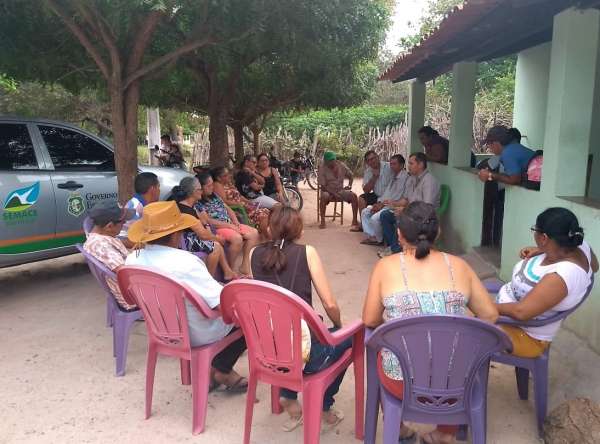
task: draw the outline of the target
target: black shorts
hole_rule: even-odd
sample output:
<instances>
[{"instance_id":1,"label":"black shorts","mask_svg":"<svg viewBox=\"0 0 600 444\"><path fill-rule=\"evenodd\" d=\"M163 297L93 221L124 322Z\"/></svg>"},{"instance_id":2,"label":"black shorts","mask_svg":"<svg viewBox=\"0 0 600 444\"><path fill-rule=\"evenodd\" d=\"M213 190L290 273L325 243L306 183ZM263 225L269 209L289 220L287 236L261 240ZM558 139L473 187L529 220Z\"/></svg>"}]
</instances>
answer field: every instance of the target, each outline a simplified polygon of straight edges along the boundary
<instances>
[{"instance_id":1,"label":"black shorts","mask_svg":"<svg viewBox=\"0 0 600 444\"><path fill-rule=\"evenodd\" d=\"M367 206L373 205L378 202L378 196L373 192L369 192L371 193L366 193L359 196L361 198L366 202Z\"/></svg>"}]
</instances>

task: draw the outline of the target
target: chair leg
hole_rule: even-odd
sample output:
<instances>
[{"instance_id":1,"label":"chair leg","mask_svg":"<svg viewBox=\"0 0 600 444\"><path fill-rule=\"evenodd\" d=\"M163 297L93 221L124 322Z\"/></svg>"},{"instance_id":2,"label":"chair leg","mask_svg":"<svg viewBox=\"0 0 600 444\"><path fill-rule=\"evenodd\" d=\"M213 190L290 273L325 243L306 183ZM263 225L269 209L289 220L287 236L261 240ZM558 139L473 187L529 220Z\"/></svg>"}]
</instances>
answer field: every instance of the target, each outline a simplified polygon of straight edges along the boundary
<instances>
[{"instance_id":1,"label":"chair leg","mask_svg":"<svg viewBox=\"0 0 600 444\"><path fill-rule=\"evenodd\" d=\"M539 436L543 437L543 425L547 414L548 378L548 359L547 355L544 355L535 360L535 369L533 374L535 406L537 423Z\"/></svg>"},{"instance_id":2,"label":"chair leg","mask_svg":"<svg viewBox=\"0 0 600 444\"><path fill-rule=\"evenodd\" d=\"M529 375L529 370L524 368L515 367L516 380L517 384L518 393L521 400L528 400Z\"/></svg>"},{"instance_id":3,"label":"chair leg","mask_svg":"<svg viewBox=\"0 0 600 444\"><path fill-rule=\"evenodd\" d=\"M182 385L190 385L191 383L191 362L187 360L183 359L180 359L180 365L181 377Z\"/></svg>"},{"instance_id":4,"label":"chair leg","mask_svg":"<svg viewBox=\"0 0 600 444\"><path fill-rule=\"evenodd\" d=\"M400 435L402 414L401 409L396 403L382 401L383 408L383 420L384 424L383 439L383 444L394 444L398 443Z\"/></svg>"},{"instance_id":5,"label":"chair leg","mask_svg":"<svg viewBox=\"0 0 600 444\"><path fill-rule=\"evenodd\" d=\"M303 433L304 435L303 444L319 444L321 427L322 409L325 387L320 387L316 385L305 388L302 393L303 405L304 428Z\"/></svg>"},{"instance_id":6,"label":"chair leg","mask_svg":"<svg viewBox=\"0 0 600 444\"><path fill-rule=\"evenodd\" d=\"M364 444L375 444L377 425L379 413L379 399L380 389L377 376L376 363L376 354L367 352L369 356L367 360L367 396L365 422L365 429Z\"/></svg>"},{"instance_id":7,"label":"chair leg","mask_svg":"<svg viewBox=\"0 0 600 444\"><path fill-rule=\"evenodd\" d=\"M245 423L244 428L244 435L243 444L250 444L250 441L252 422L254 405L256 397L257 380L254 376L250 375L248 382L248 389L246 401ZM272 389L272 395L273 393L273 387Z\"/></svg>"},{"instance_id":8,"label":"chair leg","mask_svg":"<svg viewBox=\"0 0 600 444\"><path fill-rule=\"evenodd\" d=\"M471 430L472 444L486 444L486 430L487 426L486 421L486 408L482 408L471 412Z\"/></svg>"},{"instance_id":9,"label":"chair leg","mask_svg":"<svg viewBox=\"0 0 600 444\"><path fill-rule=\"evenodd\" d=\"M190 363L191 371L192 394L193 410L193 434L195 435L203 432L205 427L207 409L208 393L210 381L210 360L208 355L193 355Z\"/></svg>"},{"instance_id":10,"label":"chair leg","mask_svg":"<svg viewBox=\"0 0 600 444\"><path fill-rule=\"evenodd\" d=\"M106 326L108 327L112 327L113 325L113 318L112 314L113 312L113 308L110 300L107 298L109 298L107 295L106 308Z\"/></svg>"},{"instance_id":11,"label":"chair leg","mask_svg":"<svg viewBox=\"0 0 600 444\"><path fill-rule=\"evenodd\" d=\"M344 202L341 202L340 219L340 225L343 225L344 223Z\"/></svg>"},{"instance_id":12,"label":"chair leg","mask_svg":"<svg viewBox=\"0 0 600 444\"><path fill-rule=\"evenodd\" d=\"M273 414L281 414L283 411L283 409L280 402L280 388L275 386L271 386L271 409Z\"/></svg>"},{"instance_id":13,"label":"chair leg","mask_svg":"<svg viewBox=\"0 0 600 444\"><path fill-rule=\"evenodd\" d=\"M116 376L124 376L125 372L130 331L133 324L130 320L118 316L113 320L114 324L113 329L115 339L116 351Z\"/></svg>"},{"instance_id":14,"label":"chair leg","mask_svg":"<svg viewBox=\"0 0 600 444\"><path fill-rule=\"evenodd\" d=\"M153 393L153 388L155 372L157 360L157 354L155 350L149 346L147 359L146 378L146 394L145 415L145 419L147 419L151 416L151 412Z\"/></svg>"},{"instance_id":15,"label":"chair leg","mask_svg":"<svg viewBox=\"0 0 600 444\"><path fill-rule=\"evenodd\" d=\"M364 342L364 331L353 338L357 346L353 348L353 364L355 379L355 435L357 439L364 440L365 430L364 401L365 403L364 394L364 355L365 351Z\"/></svg>"}]
</instances>

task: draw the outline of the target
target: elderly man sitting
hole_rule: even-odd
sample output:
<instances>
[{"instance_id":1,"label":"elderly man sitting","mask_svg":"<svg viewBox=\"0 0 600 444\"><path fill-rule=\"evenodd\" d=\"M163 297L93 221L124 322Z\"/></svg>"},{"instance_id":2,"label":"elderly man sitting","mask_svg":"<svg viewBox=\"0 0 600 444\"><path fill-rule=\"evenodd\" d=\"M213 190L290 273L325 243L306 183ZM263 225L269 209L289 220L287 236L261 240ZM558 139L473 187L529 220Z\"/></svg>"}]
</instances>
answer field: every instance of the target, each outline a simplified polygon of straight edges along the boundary
<instances>
[{"instance_id":1,"label":"elderly man sitting","mask_svg":"<svg viewBox=\"0 0 600 444\"><path fill-rule=\"evenodd\" d=\"M380 245L383 241L383 233L380 218L384 210L399 205L405 193L406 184L409 177L405 167L405 160L402 155L398 154L391 157L390 164L394 177L377 200L373 205L364 209L361 214L362 226L367 238L361 242L362 244L375 245Z\"/></svg>"},{"instance_id":2,"label":"elderly man sitting","mask_svg":"<svg viewBox=\"0 0 600 444\"><path fill-rule=\"evenodd\" d=\"M351 170L342 162L337 160L335 153L328 151L324 153L324 164L319 168L318 177L318 184L321 189L320 206L321 223L319 228L323 229L326 228L325 217L327 205L331 202L346 202L352 204L353 217L351 230L355 231L359 226L357 218L358 214L358 198L356 194L351 191L353 180L353 176ZM349 178L349 184L344 187L344 179Z\"/></svg>"},{"instance_id":3,"label":"elderly man sitting","mask_svg":"<svg viewBox=\"0 0 600 444\"><path fill-rule=\"evenodd\" d=\"M369 150L364 154L365 169L363 179L363 187L364 194L359 196L359 212L362 216L364 209L377 203L391 181L394 174L391 169L389 162L382 161L377 153L373 150ZM363 231L359 228L351 231Z\"/></svg>"}]
</instances>

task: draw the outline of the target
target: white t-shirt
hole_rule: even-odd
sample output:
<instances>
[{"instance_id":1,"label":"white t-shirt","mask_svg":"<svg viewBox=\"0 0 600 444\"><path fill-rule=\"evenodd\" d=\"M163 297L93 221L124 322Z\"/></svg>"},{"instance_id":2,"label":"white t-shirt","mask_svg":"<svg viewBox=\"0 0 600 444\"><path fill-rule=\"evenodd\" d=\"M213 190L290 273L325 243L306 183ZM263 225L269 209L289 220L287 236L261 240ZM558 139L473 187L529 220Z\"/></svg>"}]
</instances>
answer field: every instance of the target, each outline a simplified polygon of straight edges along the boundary
<instances>
[{"instance_id":1,"label":"white t-shirt","mask_svg":"<svg viewBox=\"0 0 600 444\"><path fill-rule=\"evenodd\" d=\"M510 303L517 302L524 298L545 275L552 273L558 274L567 286L567 296L558 304L551 309L536 318L537 319L544 319L572 308L578 304L585 295L590 284L593 273L591 269L591 247L584 241L579 248L585 255L588 261L589 267L587 271L571 261L563 261L545 266L541 265L545 259L545 254L539 255L529 259L520 261L513 269L512 280L500 289L497 300L498 303ZM530 336L536 339L551 342L561 326L561 320L541 327L523 327L524 331Z\"/></svg>"},{"instance_id":2,"label":"white t-shirt","mask_svg":"<svg viewBox=\"0 0 600 444\"><path fill-rule=\"evenodd\" d=\"M146 245L143 249L130 253L126 260L126 265L135 265L152 267L169 277L192 288L206 303L211 308L216 308L220 303L220 296L222 289L222 285L212 278L202 260L193 254L183 250L157 245ZM233 325L225 324L222 318L206 319L186 298L185 302L191 343L193 347L213 343L223 338L233 329Z\"/></svg>"}]
</instances>

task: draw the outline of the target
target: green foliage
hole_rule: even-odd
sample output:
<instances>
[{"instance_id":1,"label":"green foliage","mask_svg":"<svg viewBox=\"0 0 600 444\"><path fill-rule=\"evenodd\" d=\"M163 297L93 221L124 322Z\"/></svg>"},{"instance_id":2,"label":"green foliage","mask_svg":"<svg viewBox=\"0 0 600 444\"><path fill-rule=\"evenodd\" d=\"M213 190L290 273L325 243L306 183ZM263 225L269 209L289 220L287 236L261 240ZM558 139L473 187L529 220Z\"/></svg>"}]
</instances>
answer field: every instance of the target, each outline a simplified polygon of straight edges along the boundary
<instances>
[{"instance_id":1,"label":"green foliage","mask_svg":"<svg viewBox=\"0 0 600 444\"><path fill-rule=\"evenodd\" d=\"M318 110L307 112L279 113L275 115L270 119L268 127L272 130L280 127L296 138L300 138L304 133L312 139L317 131L321 135L329 131L337 132L351 130L354 136L365 135L372 128L384 129L388 126L394 126L404 121L407 110L406 105L388 106L374 106L369 105L342 109L337 108L329 110Z\"/></svg>"}]
</instances>

